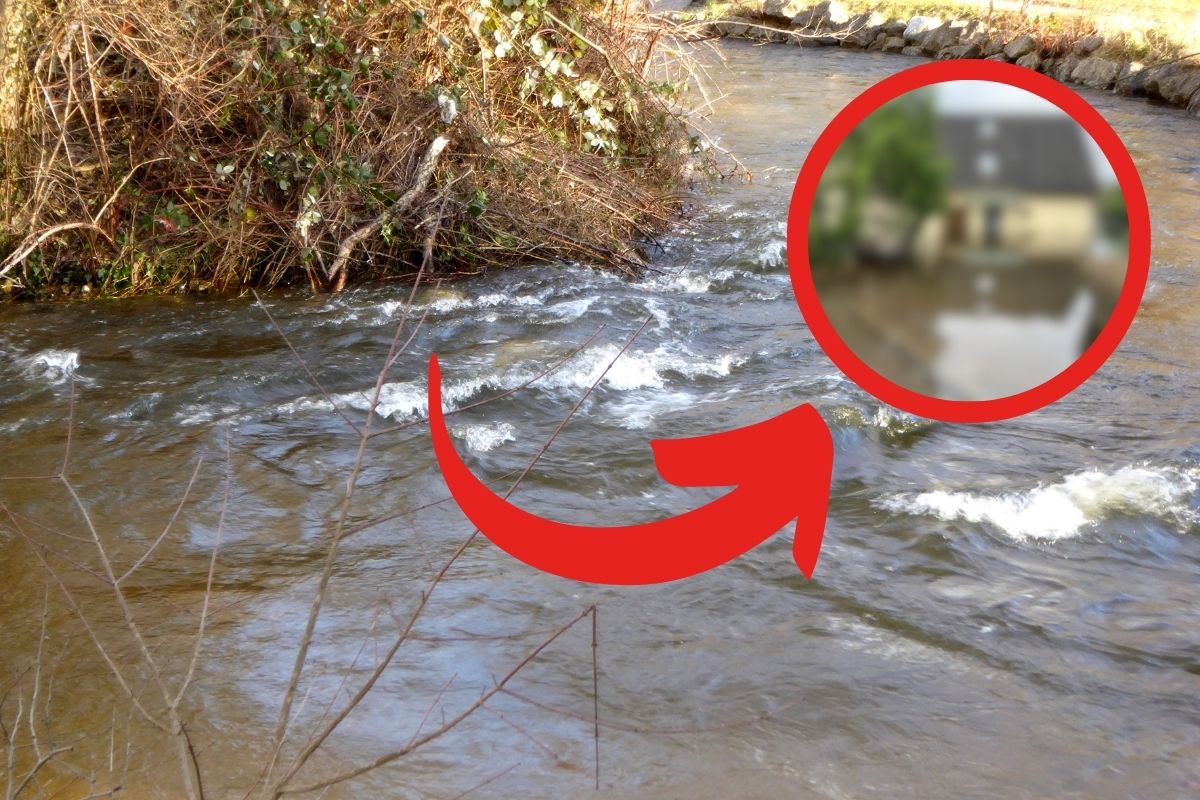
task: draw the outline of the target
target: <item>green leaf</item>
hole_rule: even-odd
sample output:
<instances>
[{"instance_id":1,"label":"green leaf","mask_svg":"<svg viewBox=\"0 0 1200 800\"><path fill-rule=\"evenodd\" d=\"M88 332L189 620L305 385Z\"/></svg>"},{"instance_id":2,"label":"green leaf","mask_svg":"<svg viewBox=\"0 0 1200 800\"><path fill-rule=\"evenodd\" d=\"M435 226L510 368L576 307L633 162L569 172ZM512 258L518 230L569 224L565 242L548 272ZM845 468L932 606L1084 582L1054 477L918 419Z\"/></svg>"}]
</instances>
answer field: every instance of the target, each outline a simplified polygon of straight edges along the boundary
<instances>
[{"instance_id":1,"label":"green leaf","mask_svg":"<svg viewBox=\"0 0 1200 800\"><path fill-rule=\"evenodd\" d=\"M484 214L487 208L488 196L484 191L477 189L468 205L468 212L473 216L478 218Z\"/></svg>"}]
</instances>

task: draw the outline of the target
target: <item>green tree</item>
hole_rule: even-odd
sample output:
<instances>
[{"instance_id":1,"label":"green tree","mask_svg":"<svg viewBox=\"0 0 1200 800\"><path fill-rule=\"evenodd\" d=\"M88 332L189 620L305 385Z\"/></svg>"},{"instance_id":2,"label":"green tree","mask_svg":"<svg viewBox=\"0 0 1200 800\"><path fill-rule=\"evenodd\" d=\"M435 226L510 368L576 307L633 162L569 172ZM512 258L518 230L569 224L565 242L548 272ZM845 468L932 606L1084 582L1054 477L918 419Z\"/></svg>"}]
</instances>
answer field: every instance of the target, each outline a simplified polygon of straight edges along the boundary
<instances>
[{"instance_id":1,"label":"green tree","mask_svg":"<svg viewBox=\"0 0 1200 800\"><path fill-rule=\"evenodd\" d=\"M831 265L845 262L852 255L861 225L864 203L871 197L887 199L909 213L903 241L907 252L925 218L944 207L950 162L942 150L938 130L938 116L930 90L917 90L906 94L876 109L847 136L834 155L821 180L814 205L814 223L810 227L810 253L815 265Z\"/></svg>"}]
</instances>

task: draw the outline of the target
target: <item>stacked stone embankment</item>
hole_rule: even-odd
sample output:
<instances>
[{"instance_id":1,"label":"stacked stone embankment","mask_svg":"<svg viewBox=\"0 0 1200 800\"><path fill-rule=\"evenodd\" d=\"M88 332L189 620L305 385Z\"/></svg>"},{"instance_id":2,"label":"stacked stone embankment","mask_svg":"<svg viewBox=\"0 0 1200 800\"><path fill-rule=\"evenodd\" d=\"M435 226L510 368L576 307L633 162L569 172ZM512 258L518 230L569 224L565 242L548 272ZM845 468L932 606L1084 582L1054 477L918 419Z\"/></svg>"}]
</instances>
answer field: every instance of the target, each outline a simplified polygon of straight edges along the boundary
<instances>
[{"instance_id":1,"label":"stacked stone embankment","mask_svg":"<svg viewBox=\"0 0 1200 800\"><path fill-rule=\"evenodd\" d=\"M824 0L816 4L794 0L767 0L742 7L742 14L707 21L706 34L787 43L803 46L834 46L941 59L980 59L1012 63L1047 75L1060 81L1149 99L1184 108L1200 117L1200 64L1182 59L1149 65L1126 57L1119 46L1099 35L1085 35L1068 44L1057 39L1051 46L1029 32L1009 31L977 19L944 19L933 16L916 16L906 19L890 19L876 12L851 13L838 0Z\"/></svg>"}]
</instances>

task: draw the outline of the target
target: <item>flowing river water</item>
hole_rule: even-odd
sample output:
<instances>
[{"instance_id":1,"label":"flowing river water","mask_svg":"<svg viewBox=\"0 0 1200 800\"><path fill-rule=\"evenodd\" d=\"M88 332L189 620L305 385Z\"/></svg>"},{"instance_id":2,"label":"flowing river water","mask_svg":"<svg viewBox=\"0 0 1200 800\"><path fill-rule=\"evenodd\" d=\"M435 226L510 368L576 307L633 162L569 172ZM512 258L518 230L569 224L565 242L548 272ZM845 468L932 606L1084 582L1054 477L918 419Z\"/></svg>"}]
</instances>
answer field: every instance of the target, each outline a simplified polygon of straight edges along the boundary
<instances>
[{"instance_id":1,"label":"flowing river water","mask_svg":"<svg viewBox=\"0 0 1200 800\"><path fill-rule=\"evenodd\" d=\"M1062 402L1020 419L989 425L940 425L885 408L841 376L807 333L787 279L783 225L795 175L814 137L853 94L914 61L902 57L727 43L713 76L724 93L711 127L754 173L754 181L721 183L688 227L665 237L655 263L666 273L633 282L574 265L534 266L417 293L424 325L382 388L382 426L416 423L371 440L350 522L414 509L345 540L302 686L297 729L308 730L335 695L345 699L386 648L432 574L471 530L446 495L424 425L426 356L438 351L451 407L514 389L600 334L558 369L519 392L448 418L459 449L477 475L506 487L645 318L651 321L512 497L524 509L581 524L631 523L683 512L716 493L665 486L656 473L646 441L737 428L811 401L834 431L836 458L825 545L812 582L795 570L787 530L725 567L673 584L626 589L579 584L538 573L479 540L459 560L370 699L343 724L318 759L320 769L357 766L454 716L558 626L597 602L601 785L609 796L883 798L972 797L1185 798L1200 792L1200 392L1199 121L1175 110L1084 91L1122 136L1144 176L1153 218L1154 256L1145 302L1125 342L1098 374ZM75 399L70 474L115 562L127 569L160 534L200 458L205 458L173 530L125 585L168 674L183 674L229 474L231 481L205 646L184 709L213 798L249 783L268 755L271 732L358 440L312 385L252 299L164 299L0 308L0 476L54 474L66 447L72 383ZM557 640L500 695L451 734L329 796L484 797L591 795L594 778L591 624L587 619ZM53 664L55 725L82 771L123 763L122 742L133 741L124 797L177 797L177 766L158 736L144 733L80 626L52 588L45 661ZM364 287L328 299L288 293L263 298L294 346L352 421L362 424L371 388L405 304L409 287ZM0 679L36 660L48 579L23 539L0 529ZM87 540L87 527L55 481L2 480L0 494L30 537L95 568ZM55 562L116 658L137 661L110 595L62 559Z\"/></svg>"}]
</instances>

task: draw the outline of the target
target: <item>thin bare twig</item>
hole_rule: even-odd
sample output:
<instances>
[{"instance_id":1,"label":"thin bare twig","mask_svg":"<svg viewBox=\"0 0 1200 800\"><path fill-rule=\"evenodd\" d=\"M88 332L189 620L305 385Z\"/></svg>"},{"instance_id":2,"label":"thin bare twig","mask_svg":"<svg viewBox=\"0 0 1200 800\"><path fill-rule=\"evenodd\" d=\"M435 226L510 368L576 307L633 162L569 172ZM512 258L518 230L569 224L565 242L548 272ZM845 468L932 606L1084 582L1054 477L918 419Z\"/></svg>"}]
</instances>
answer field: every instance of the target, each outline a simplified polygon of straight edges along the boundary
<instances>
[{"instance_id":1,"label":"thin bare twig","mask_svg":"<svg viewBox=\"0 0 1200 800\"><path fill-rule=\"evenodd\" d=\"M468 789L454 796L453 800L461 800L471 794L495 782L519 766L518 762L476 784Z\"/></svg>"},{"instance_id":2,"label":"thin bare twig","mask_svg":"<svg viewBox=\"0 0 1200 800\"><path fill-rule=\"evenodd\" d=\"M141 557L136 560L116 581L119 584L124 582L140 568L150 557L170 532L187 501L204 461L203 456L197 460L196 465L180 500L162 531Z\"/></svg>"},{"instance_id":3,"label":"thin bare twig","mask_svg":"<svg viewBox=\"0 0 1200 800\"><path fill-rule=\"evenodd\" d=\"M365 764L313 783L293 788L281 787L278 794L299 794L319 790L353 779L392 762L439 738L463 722L506 686L521 670L535 659L546 648L591 612L590 606L562 626L551 636L532 649L497 682L466 708L429 733L392 752L380 756Z\"/></svg>"},{"instance_id":4,"label":"thin bare twig","mask_svg":"<svg viewBox=\"0 0 1200 800\"><path fill-rule=\"evenodd\" d=\"M593 711L594 725L593 729L595 772L595 790L600 790L600 729L599 696L598 645L598 606L593 604L591 618L592 626L592 640L591 644L592 654L593 700Z\"/></svg>"},{"instance_id":5,"label":"thin bare twig","mask_svg":"<svg viewBox=\"0 0 1200 800\"><path fill-rule=\"evenodd\" d=\"M369 435L382 390L390 367L411 342L420 328L419 323L402 345L400 339L408 319L424 268L424 263L414 283L400 321L397 325L383 367L378 373L365 424L359 431L359 442L354 462L349 474L337 522L328 548L324 565L310 609L306 624L283 699L273 738L272 755L260 779L270 780L286 737L292 707L327 590L341 542L345 534L350 508L369 441ZM290 777L299 767L295 767L289 773Z\"/></svg>"},{"instance_id":6,"label":"thin bare twig","mask_svg":"<svg viewBox=\"0 0 1200 800\"><path fill-rule=\"evenodd\" d=\"M196 669L209 615L209 607L212 595L214 578L219 551L230 499L232 476L232 458L229 428L225 429L225 439L226 472L221 506L207 573L205 587L196 636L189 664L173 702L178 706L192 681ZM200 794L204 795L201 787Z\"/></svg>"}]
</instances>

